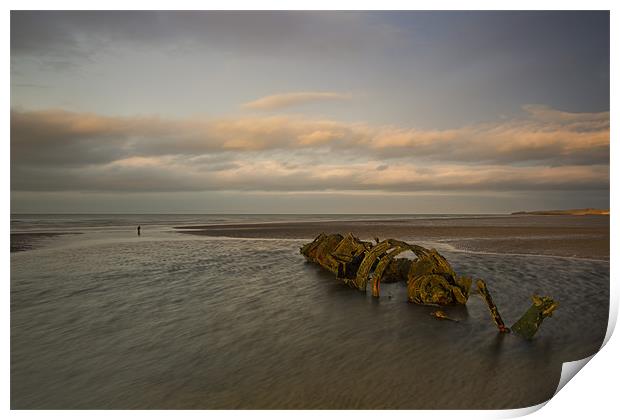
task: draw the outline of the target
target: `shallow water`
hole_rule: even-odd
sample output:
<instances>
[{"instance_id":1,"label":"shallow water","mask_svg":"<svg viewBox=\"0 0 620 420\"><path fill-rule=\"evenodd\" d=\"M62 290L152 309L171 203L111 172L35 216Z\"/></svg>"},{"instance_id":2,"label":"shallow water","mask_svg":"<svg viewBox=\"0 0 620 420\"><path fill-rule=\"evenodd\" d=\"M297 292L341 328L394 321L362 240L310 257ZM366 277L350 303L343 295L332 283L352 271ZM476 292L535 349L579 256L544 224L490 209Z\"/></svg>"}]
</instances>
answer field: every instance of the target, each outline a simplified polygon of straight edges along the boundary
<instances>
[{"instance_id":1,"label":"shallow water","mask_svg":"<svg viewBox=\"0 0 620 420\"><path fill-rule=\"evenodd\" d=\"M499 336L480 297L472 296L466 308L447 308L448 314L461 322L440 321L428 316L432 309L406 303L406 288L400 284L382 284L382 297L377 300L338 283L331 274L305 262L298 250L302 240L224 239L183 235L164 228L148 230L139 238L130 228L84 230L84 234L59 238L43 248L11 255L11 407L18 408L515 408L537 404L551 397L558 383L562 362L588 357L599 348L605 335L609 297L609 262L563 258L473 254L440 248L457 272L485 278L505 321L510 325L528 308L531 293L552 295L561 305L530 343L513 335Z\"/></svg>"}]
</instances>

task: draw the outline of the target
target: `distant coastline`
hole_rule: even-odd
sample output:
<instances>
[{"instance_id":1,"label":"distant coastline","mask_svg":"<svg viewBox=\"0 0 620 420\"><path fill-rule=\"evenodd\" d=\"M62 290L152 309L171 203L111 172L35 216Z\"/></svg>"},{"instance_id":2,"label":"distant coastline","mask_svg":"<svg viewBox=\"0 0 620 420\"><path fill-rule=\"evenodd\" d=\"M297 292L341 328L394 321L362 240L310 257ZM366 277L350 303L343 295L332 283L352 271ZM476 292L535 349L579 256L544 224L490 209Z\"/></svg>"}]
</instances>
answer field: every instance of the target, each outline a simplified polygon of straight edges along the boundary
<instances>
[{"instance_id":1,"label":"distant coastline","mask_svg":"<svg viewBox=\"0 0 620 420\"><path fill-rule=\"evenodd\" d=\"M611 214L609 209L602 209L586 208L584 209L553 210L528 211L524 211L514 212L510 215L607 215Z\"/></svg>"}]
</instances>

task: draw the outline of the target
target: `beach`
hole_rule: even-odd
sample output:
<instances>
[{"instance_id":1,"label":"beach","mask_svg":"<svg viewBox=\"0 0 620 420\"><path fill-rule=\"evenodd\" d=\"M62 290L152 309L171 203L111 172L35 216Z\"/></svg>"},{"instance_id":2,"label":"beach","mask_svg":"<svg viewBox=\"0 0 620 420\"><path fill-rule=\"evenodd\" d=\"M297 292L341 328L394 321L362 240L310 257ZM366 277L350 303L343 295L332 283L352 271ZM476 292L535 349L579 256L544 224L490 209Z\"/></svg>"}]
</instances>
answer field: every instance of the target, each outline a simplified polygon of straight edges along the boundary
<instances>
[{"instance_id":1,"label":"beach","mask_svg":"<svg viewBox=\"0 0 620 420\"><path fill-rule=\"evenodd\" d=\"M10 240L10 253L19 252L31 250L41 246L59 236L62 235L73 234L66 232L21 232L19 233L11 233Z\"/></svg>"},{"instance_id":2,"label":"beach","mask_svg":"<svg viewBox=\"0 0 620 420\"><path fill-rule=\"evenodd\" d=\"M487 216L312 215L12 215L12 233L81 233L48 237L11 257L11 408L18 409L460 409L519 408L543 403L555 393L563 362L585 358L599 350L606 332L609 307L608 217ZM458 274L484 278L507 325L514 323L530 307L532 294L553 296L560 306L530 342L513 334L499 335L481 298L473 293L465 306L446 307L447 314L460 322L441 321L430 316L431 308L408 303L405 283L382 284L380 299L350 288L335 279L333 274L305 261L298 248L322 231L352 232L365 239L394 237L440 250ZM585 250L588 239L598 244L595 250ZM558 244L562 240L576 244L574 249ZM136 235L137 224L142 226L141 236Z\"/></svg>"},{"instance_id":3,"label":"beach","mask_svg":"<svg viewBox=\"0 0 620 420\"><path fill-rule=\"evenodd\" d=\"M435 242L453 246L456 250L497 253L547 255L596 259L609 259L609 216L531 215L510 215L512 216L437 217L384 220L371 220L355 221L347 220L329 221L256 223L185 226L176 227L179 231L187 234L237 238L311 239L320 233L351 233L363 239L375 239L395 238L413 242Z\"/></svg>"}]
</instances>

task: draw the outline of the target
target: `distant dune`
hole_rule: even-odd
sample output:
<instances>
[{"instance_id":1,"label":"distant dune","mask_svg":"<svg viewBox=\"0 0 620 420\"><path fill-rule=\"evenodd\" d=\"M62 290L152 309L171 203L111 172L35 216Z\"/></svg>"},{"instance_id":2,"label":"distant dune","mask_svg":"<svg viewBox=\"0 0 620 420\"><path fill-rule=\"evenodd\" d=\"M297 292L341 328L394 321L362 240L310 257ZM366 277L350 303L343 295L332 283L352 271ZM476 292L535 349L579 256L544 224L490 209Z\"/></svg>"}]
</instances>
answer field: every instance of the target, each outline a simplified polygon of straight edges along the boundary
<instances>
[{"instance_id":1,"label":"distant dune","mask_svg":"<svg viewBox=\"0 0 620 420\"><path fill-rule=\"evenodd\" d=\"M584 209L553 210L529 211L530 212L523 211L511 213L513 215L609 215L610 211L609 209L602 209L586 208Z\"/></svg>"}]
</instances>

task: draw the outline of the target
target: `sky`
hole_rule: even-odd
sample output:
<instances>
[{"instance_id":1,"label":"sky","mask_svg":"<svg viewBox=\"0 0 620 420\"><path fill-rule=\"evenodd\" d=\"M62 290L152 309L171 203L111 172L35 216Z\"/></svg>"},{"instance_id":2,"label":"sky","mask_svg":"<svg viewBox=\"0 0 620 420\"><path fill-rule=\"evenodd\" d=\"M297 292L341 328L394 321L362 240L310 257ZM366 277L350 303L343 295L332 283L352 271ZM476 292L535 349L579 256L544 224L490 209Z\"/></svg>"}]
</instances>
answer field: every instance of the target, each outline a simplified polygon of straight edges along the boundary
<instances>
[{"instance_id":1,"label":"sky","mask_svg":"<svg viewBox=\"0 0 620 420\"><path fill-rule=\"evenodd\" d=\"M523 210L594 207L609 208L609 12L352 12L100 11L96 12L12 11L11 16L11 209L13 213L85 212L274 213L500 213Z\"/></svg>"}]
</instances>

